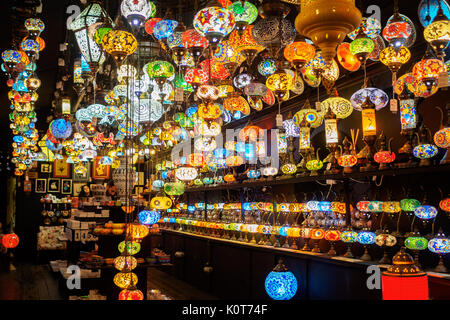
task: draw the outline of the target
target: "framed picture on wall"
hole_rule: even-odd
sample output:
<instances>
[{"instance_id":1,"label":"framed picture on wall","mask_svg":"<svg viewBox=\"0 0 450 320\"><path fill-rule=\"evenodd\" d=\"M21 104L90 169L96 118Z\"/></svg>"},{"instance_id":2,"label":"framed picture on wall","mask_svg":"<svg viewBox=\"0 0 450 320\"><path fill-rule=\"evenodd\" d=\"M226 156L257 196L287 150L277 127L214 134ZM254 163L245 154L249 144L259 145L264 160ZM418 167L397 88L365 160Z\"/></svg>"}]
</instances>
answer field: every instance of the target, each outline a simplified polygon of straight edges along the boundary
<instances>
[{"instance_id":1,"label":"framed picture on wall","mask_svg":"<svg viewBox=\"0 0 450 320\"><path fill-rule=\"evenodd\" d=\"M61 180L58 178L49 178L48 181L48 192L59 193L60 191L60 184Z\"/></svg>"},{"instance_id":2,"label":"framed picture on wall","mask_svg":"<svg viewBox=\"0 0 450 320\"><path fill-rule=\"evenodd\" d=\"M74 182L73 185L73 196L78 196L82 189L82 187L87 183L79 182Z\"/></svg>"},{"instance_id":3,"label":"framed picture on wall","mask_svg":"<svg viewBox=\"0 0 450 320\"><path fill-rule=\"evenodd\" d=\"M66 158L62 158L64 159L55 159L53 163L53 177L56 178L70 178L70 164L66 162Z\"/></svg>"},{"instance_id":4,"label":"framed picture on wall","mask_svg":"<svg viewBox=\"0 0 450 320\"><path fill-rule=\"evenodd\" d=\"M103 157L96 157L93 162L92 174L92 178L96 180L109 179L110 177L110 167L109 165L105 165L101 163L101 158Z\"/></svg>"},{"instance_id":5,"label":"framed picture on wall","mask_svg":"<svg viewBox=\"0 0 450 320\"><path fill-rule=\"evenodd\" d=\"M61 182L61 193L64 194L72 194L72 180L70 179L62 179Z\"/></svg>"},{"instance_id":6,"label":"framed picture on wall","mask_svg":"<svg viewBox=\"0 0 450 320\"><path fill-rule=\"evenodd\" d=\"M38 193L46 193L47 191L47 179L36 179L35 186L35 192Z\"/></svg>"},{"instance_id":7,"label":"framed picture on wall","mask_svg":"<svg viewBox=\"0 0 450 320\"><path fill-rule=\"evenodd\" d=\"M40 172L43 173L51 173L52 171L52 164L50 163L41 163L40 166Z\"/></svg>"},{"instance_id":8,"label":"framed picture on wall","mask_svg":"<svg viewBox=\"0 0 450 320\"><path fill-rule=\"evenodd\" d=\"M76 167L76 165L72 166L72 179L74 183L77 182L88 182L90 177L91 165L90 161L86 163L83 163L83 166L87 169L82 173L77 173L75 169Z\"/></svg>"}]
</instances>

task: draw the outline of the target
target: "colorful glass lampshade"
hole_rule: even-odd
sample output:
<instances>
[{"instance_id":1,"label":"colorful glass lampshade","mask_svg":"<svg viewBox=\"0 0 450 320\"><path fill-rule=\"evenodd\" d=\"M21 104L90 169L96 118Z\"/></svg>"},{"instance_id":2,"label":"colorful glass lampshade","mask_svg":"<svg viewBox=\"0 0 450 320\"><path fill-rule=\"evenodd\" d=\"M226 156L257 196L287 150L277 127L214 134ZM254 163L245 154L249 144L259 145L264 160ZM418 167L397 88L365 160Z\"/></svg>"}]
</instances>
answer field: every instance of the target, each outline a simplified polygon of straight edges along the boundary
<instances>
[{"instance_id":1,"label":"colorful glass lampshade","mask_svg":"<svg viewBox=\"0 0 450 320\"><path fill-rule=\"evenodd\" d=\"M289 300L294 297L297 291L298 285L297 280L293 273L287 270L285 266L280 262L274 269L273 271L269 273L265 280L265 286L266 292L272 299L277 300Z\"/></svg>"},{"instance_id":2,"label":"colorful glass lampshade","mask_svg":"<svg viewBox=\"0 0 450 320\"><path fill-rule=\"evenodd\" d=\"M70 28L75 34L76 39L81 52L89 65L93 74L95 74L98 69L99 65L103 63L106 57L91 35L91 31L95 31L96 26L100 27L102 23L107 22L111 25L113 24L106 11L96 2L92 2L87 6L75 20L71 23Z\"/></svg>"},{"instance_id":3,"label":"colorful glass lampshade","mask_svg":"<svg viewBox=\"0 0 450 320\"><path fill-rule=\"evenodd\" d=\"M146 20L152 17L156 14L156 7L153 2L146 0L123 0L120 7L122 15L127 19L131 26L136 27L141 27Z\"/></svg>"},{"instance_id":4,"label":"colorful glass lampshade","mask_svg":"<svg viewBox=\"0 0 450 320\"><path fill-rule=\"evenodd\" d=\"M374 161L378 163L392 163L395 159L395 154L394 152L386 151L380 151L374 154Z\"/></svg>"},{"instance_id":5,"label":"colorful glass lampshade","mask_svg":"<svg viewBox=\"0 0 450 320\"><path fill-rule=\"evenodd\" d=\"M41 32L45 29L45 25L43 21L38 18L29 18L25 20L24 25L30 35L31 36L35 37L40 35Z\"/></svg>"},{"instance_id":6,"label":"colorful glass lampshade","mask_svg":"<svg viewBox=\"0 0 450 320\"><path fill-rule=\"evenodd\" d=\"M321 103L321 111L324 115L329 109L335 114L338 119L344 119L351 115L351 114L353 110L351 102L347 99L340 97L330 97L332 98L328 98L322 102Z\"/></svg>"},{"instance_id":7,"label":"colorful glass lampshade","mask_svg":"<svg viewBox=\"0 0 450 320\"><path fill-rule=\"evenodd\" d=\"M374 244L375 242L376 234L370 231L360 231L358 234L357 238L357 242L361 244L366 245Z\"/></svg>"},{"instance_id":8,"label":"colorful glass lampshade","mask_svg":"<svg viewBox=\"0 0 450 320\"><path fill-rule=\"evenodd\" d=\"M67 139L72 133L72 125L69 120L61 119L56 119L58 120L53 120L50 124L49 128L54 137L58 139Z\"/></svg>"},{"instance_id":9,"label":"colorful glass lampshade","mask_svg":"<svg viewBox=\"0 0 450 320\"><path fill-rule=\"evenodd\" d=\"M259 20L254 26L252 30L252 36L256 43L270 50L273 57L274 57L277 51L282 47L286 46L294 41L296 33L293 25L288 19L275 16L271 16L264 19Z\"/></svg>"},{"instance_id":10,"label":"colorful glass lampshade","mask_svg":"<svg viewBox=\"0 0 450 320\"><path fill-rule=\"evenodd\" d=\"M379 246L382 246L391 247L395 245L396 245L397 241L396 237L392 235L384 233L377 235L375 239L375 243Z\"/></svg>"},{"instance_id":11,"label":"colorful glass lampshade","mask_svg":"<svg viewBox=\"0 0 450 320\"><path fill-rule=\"evenodd\" d=\"M152 18L148 20L147 20L145 24L145 30L147 34L152 35L153 35L153 31L155 26L158 22L162 20L161 18Z\"/></svg>"},{"instance_id":12,"label":"colorful glass lampshade","mask_svg":"<svg viewBox=\"0 0 450 320\"><path fill-rule=\"evenodd\" d=\"M357 37L351 42L349 47L350 53L356 57L362 64L364 64L369 54L373 51L375 47L375 43L372 39L368 37L360 30L360 31Z\"/></svg>"},{"instance_id":13,"label":"colorful glass lampshade","mask_svg":"<svg viewBox=\"0 0 450 320\"><path fill-rule=\"evenodd\" d=\"M107 53L111 54L117 63L121 63L127 56L133 54L137 47L137 41L133 34L122 30L115 30L113 29L104 35L102 39L102 47Z\"/></svg>"},{"instance_id":14,"label":"colorful glass lampshade","mask_svg":"<svg viewBox=\"0 0 450 320\"><path fill-rule=\"evenodd\" d=\"M369 97L370 101L375 105L375 110L379 110L385 107L389 101L388 95L381 89L368 87L369 88L364 88L357 91L353 94L350 100L354 109L360 111L362 110L361 106L365 103L366 98Z\"/></svg>"},{"instance_id":15,"label":"colorful glass lampshade","mask_svg":"<svg viewBox=\"0 0 450 320\"><path fill-rule=\"evenodd\" d=\"M357 240L358 233L355 231L350 230L346 230L342 232L340 238L344 243L355 243Z\"/></svg>"},{"instance_id":16,"label":"colorful glass lampshade","mask_svg":"<svg viewBox=\"0 0 450 320\"><path fill-rule=\"evenodd\" d=\"M208 7L203 9L202 9L195 15L193 23L194 28L206 37L209 41L212 46L217 45L223 37L227 36L233 29L235 25L235 18L232 12L224 8L218 7Z\"/></svg>"},{"instance_id":17,"label":"colorful glass lampshade","mask_svg":"<svg viewBox=\"0 0 450 320\"><path fill-rule=\"evenodd\" d=\"M140 290L136 289L123 289L119 294L119 300L144 300L144 295Z\"/></svg>"},{"instance_id":18,"label":"colorful glass lampshade","mask_svg":"<svg viewBox=\"0 0 450 320\"><path fill-rule=\"evenodd\" d=\"M194 58L195 61L199 61L198 60L203 53L203 51L208 45L209 44L207 39L200 33L195 29L189 29L182 34L182 43L185 48L189 51Z\"/></svg>"},{"instance_id":19,"label":"colorful glass lampshade","mask_svg":"<svg viewBox=\"0 0 450 320\"><path fill-rule=\"evenodd\" d=\"M153 30L153 34L156 39L160 40L168 38L169 36L173 34L175 30L178 25L178 21L168 19L164 19L159 21L154 25Z\"/></svg>"},{"instance_id":20,"label":"colorful glass lampshade","mask_svg":"<svg viewBox=\"0 0 450 320\"><path fill-rule=\"evenodd\" d=\"M399 48L395 48L390 46L381 51L379 57L380 61L390 69L394 74L398 71L402 65L409 61L411 54L408 48L403 46Z\"/></svg>"},{"instance_id":21,"label":"colorful glass lampshade","mask_svg":"<svg viewBox=\"0 0 450 320\"><path fill-rule=\"evenodd\" d=\"M170 78L174 75L175 71L174 67L173 66L170 62L160 60L156 60L146 65L146 71L148 75L151 79L162 80L164 81Z\"/></svg>"},{"instance_id":22,"label":"colorful glass lampshade","mask_svg":"<svg viewBox=\"0 0 450 320\"><path fill-rule=\"evenodd\" d=\"M340 45L339 46L337 50L337 58L339 62L342 67L349 71L357 71L360 67L361 63L357 57L351 53L350 48L350 44L346 42L345 42Z\"/></svg>"},{"instance_id":23,"label":"colorful glass lampshade","mask_svg":"<svg viewBox=\"0 0 450 320\"><path fill-rule=\"evenodd\" d=\"M450 128L446 127L436 132L433 138L434 142L438 147L442 148L446 148L450 147Z\"/></svg>"},{"instance_id":24,"label":"colorful glass lampshade","mask_svg":"<svg viewBox=\"0 0 450 320\"><path fill-rule=\"evenodd\" d=\"M136 285L138 281L138 278L136 274L132 272L120 272L115 275L113 280L115 284L116 285L120 288L122 289L126 289Z\"/></svg>"},{"instance_id":25,"label":"colorful glass lampshade","mask_svg":"<svg viewBox=\"0 0 450 320\"><path fill-rule=\"evenodd\" d=\"M123 255L116 257L114 260L114 266L117 270L122 271L130 271L136 268L137 266L137 259L132 256L128 255Z\"/></svg>"},{"instance_id":26,"label":"colorful glass lampshade","mask_svg":"<svg viewBox=\"0 0 450 320\"><path fill-rule=\"evenodd\" d=\"M445 0L422 0L418 6L418 14L420 22L424 28L431 24L437 16L440 5L444 15L448 18L450 18L450 7Z\"/></svg>"},{"instance_id":27,"label":"colorful glass lampshade","mask_svg":"<svg viewBox=\"0 0 450 320\"><path fill-rule=\"evenodd\" d=\"M450 253L450 239L446 238L443 234L438 234L437 236L428 241L428 248L431 252L436 253L440 255L444 255L445 254Z\"/></svg>"},{"instance_id":28,"label":"colorful glass lampshade","mask_svg":"<svg viewBox=\"0 0 450 320\"><path fill-rule=\"evenodd\" d=\"M213 79L224 80L230 76L230 74L225 66L221 63L213 59L206 59L201 62L199 66L208 74L210 75L211 79Z\"/></svg>"},{"instance_id":29,"label":"colorful glass lampshade","mask_svg":"<svg viewBox=\"0 0 450 320\"><path fill-rule=\"evenodd\" d=\"M293 86L293 79L289 74L285 73L275 73L277 74L273 74L267 78L266 83L266 87L272 91L273 91L275 95L279 98L283 98L286 94Z\"/></svg>"},{"instance_id":30,"label":"colorful glass lampshade","mask_svg":"<svg viewBox=\"0 0 450 320\"><path fill-rule=\"evenodd\" d=\"M400 202L400 206L403 211L413 212L418 206L420 206L420 202L418 200L414 199L402 199Z\"/></svg>"},{"instance_id":31,"label":"colorful glass lampshade","mask_svg":"<svg viewBox=\"0 0 450 320\"><path fill-rule=\"evenodd\" d=\"M275 62L273 59L264 59L266 60L262 60L258 65L258 72L263 76L269 76L275 73L277 69Z\"/></svg>"},{"instance_id":32,"label":"colorful glass lampshade","mask_svg":"<svg viewBox=\"0 0 450 320\"><path fill-rule=\"evenodd\" d=\"M219 95L219 90L216 86L208 85L203 85L198 88L196 93L198 98L199 98L203 100L213 101L218 99ZM219 117L221 112L219 107ZM200 111L200 107L199 106L198 112Z\"/></svg>"},{"instance_id":33,"label":"colorful glass lampshade","mask_svg":"<svg viewBox=\"0 0 450 320\"><path fill-rule=\"evenodd\" d=\"M283 52L285 58L294 65L298 71L307 62L314 58L315 54L315 50L314 46L306 42L302 41L296 41L286 46Z\"/></svg>"},{"instance_id":34,"label":"colorful glass lampshade","mask_svg":"<svg viewBox=\"0 0 450 320\"><path fill-rule=\"evenodd\" d=\"M161 215L159 211L147 210L143 210L139 212L138 217L141 224L148 225L152 225L158 222L159 220Z\"/></svg>"},{"instance_id":35,"label":"colorful glass lampshade","mask_svg":"<svg viewBox=\"0 0 450 320\"><path fill-rule=\"evenodd\" d=\"M406 39L410 37L413 31L409 23L400 19L398 15L394 14L393 20L386 25L382 32L383 38L390 43L391 47L398 48L405 45Z\"/></svg>"},{"instance_id":36,"label":"colorful glass lampshade","mask_svg":"<svg viewBox=\"0 0 450 320\"><path fill-rule=\"evenodd\" d=\"M414 99L404 99L400 100L400 111L401 129L404 130L414 129L416 128L417 118L417 112L415 107L415 103Z\"/></svg>"},{"instance_id":37,"label":"colorful glass lampshade","mask_svg":"<svg viewBox=\"0 0 450 320\"><path fill-rule=\"evenodd\" d=\"M1 238L3 248L12 249L18 246L19 242L19 238L15 233L11 233L9 234L4 234Z\"/></svg>"},{"instance_id":38,"label":"colorful glass lampshade","mask_svg":"<svg viewBox=\"0 0 450 320\"><path fill-rule=\"evenodd\" d=\"M429 59L424 59L420 61L414 65L412 73L416 81L425 85L428 91L432 91L433 87L437 87L437 80L440 73L446 72L446 68L443 62L438 59L431 58Z\"/></svg>"},{"instance_id":39,"label":"colorful glass lampshade","mask_svg":"<svg viewBox=\"0 0 450 320\"><path fill-rule=\"evenodd\" d=\"M427 249L428 245L428 241L426 238L418 236L412 236L405 239L405 247L411 250L422 250Z\"/></svg>"},{"instance_id":40,"label":"colorful glass lampshade","mask_svg":"<svg viewBox=\"0 0 450 320\"><path fill-rule=\"evenodd\" d=\"M350 33L346 35L353 40L357 37L358 34L360 29L362 28L363 33L368 37L373 39L377 37L381 31L381 24L379 20L375 18L371 17L362 17L362 21L360 25L354 30Z\"/></svg>"},{"instance_id":41,"label":"colorful glass lampshade","mask_svg":"<svg viewBox=\"0 0 450 320\"><path fill-rule=\"evenodd\" d=\"M447 47L450 40L450 21L444 14L441 7L432 23L427 26L424 31L424 37L426 41L430 44L437 53L439 57L445 56L444 51Z\"/></svg>"},{"instance_id":42,"label":"colorful glass lampshade","mask_svg":"<svg viewBox=\"0 0 450 320\"><path fill-rule=\"evenodd\" d=\"M428 292L428 283L427 274L419 269L414 263L414 259L402 248L393 258L393 265L388 268L388 270L382 273L382 290L383 300L428 300L429 293Z\"/></svg>"},{"instance_id":43,"label":"colorful glass lampshade","mask_svg":"<svg viewBox=\"0 0 450 320\"><path fill-rule=\"evenodd\" d=\"M436 208L432 206L428 205L422 205L415 208L414 211L415 216L421 219L425 220L429 220L434 219L437 215L438 212Z\"/></svg>"},{"instance_id":44,"label":"colorful glass lampshade","mask_svg":"<svg viewBox=\"0 0 450 320\"><path fill-rule=\"evenodd\" d=\"M338 163L341 167L352 167L356 164L358 160L356 156L348 154L349 155L343 155L337 159Z\"/></svg>"},{"instance_id":45,"label":"colorful glass lampshade","mask_svg":"<svg viewBox=\"0 0 450 320\"><path fill-rule=\"evenodd\" d=\"M140 251L141 247L140 243L139 243L132 241L123 241L119 243L118 248L119 252L122 253L126 252L126 254L131 255L137 254Z\"/></svg>"},{"instance_id":46,"label":"colorful glass lampshade","mask_svg":"<svg viewBox=\"0 0 450 320\"><path fill-rule=\"evenodd\" d=\"M189 83L195 88L202 84L205 84L209 79L208 73L203 69L201 68L188 68L186 71L184 76L185 80Z\"/></svg>"},{"instance_id":47,"label":"colorful glass lampshade","mask_svg":"<svg viewBox=\"0 0 450 320\"><path fill-rule=\"evenodd\" d=\"M241 31L245 30L246 27L254 22L258 16L258 10L255 5L250 2L246 1L236 1L226 8L232 12L235 18L236 26L236 30Z\"/></svg>"},{"instance_id":48,"label":"colorful glass lampshade","mask_svg":"<svg viewBox=\"0 0 450 320\"><path fill-rule=\"evenodd\" d=\"M438 153L438 149L435 145L429 144L420 144L413 149L413 155L417 158L422 160L423 159L428 159L433 157Z\"/></svg>"}]
</instances>

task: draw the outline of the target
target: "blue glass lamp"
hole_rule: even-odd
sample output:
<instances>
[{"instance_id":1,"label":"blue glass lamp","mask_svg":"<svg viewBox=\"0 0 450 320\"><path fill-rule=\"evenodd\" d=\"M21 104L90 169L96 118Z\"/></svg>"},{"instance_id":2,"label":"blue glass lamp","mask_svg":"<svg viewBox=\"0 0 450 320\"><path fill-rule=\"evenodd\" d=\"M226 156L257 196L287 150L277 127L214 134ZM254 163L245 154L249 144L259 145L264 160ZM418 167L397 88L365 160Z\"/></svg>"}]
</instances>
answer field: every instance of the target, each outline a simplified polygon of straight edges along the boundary
<instances>
[{"instance_id":1,"label":"blue glass lamp","mask_svg":"<svg viewBox=\"0 0 450 320\"><path fill-rule=\"evenodd\" d=\"M145 209L140 212L139 211L138 217L141 224L150 225L152 225L158 222L161 216L159 211Z\"/></svg>"},{"instance_id":2,"label":"blue glass lamp","mask_svg":"<svg viewBox=\"0 0 450 320\"><path fill-rule=\"evenodd\" d=\"M289 300L293 298L297 292L298 286L297 280L293 273L287 270L287 269L280 259L276 267L270 272L266 278L265 283L265 289L267 293L272 299L277 300Z\"/></svg>"}]
</instances>

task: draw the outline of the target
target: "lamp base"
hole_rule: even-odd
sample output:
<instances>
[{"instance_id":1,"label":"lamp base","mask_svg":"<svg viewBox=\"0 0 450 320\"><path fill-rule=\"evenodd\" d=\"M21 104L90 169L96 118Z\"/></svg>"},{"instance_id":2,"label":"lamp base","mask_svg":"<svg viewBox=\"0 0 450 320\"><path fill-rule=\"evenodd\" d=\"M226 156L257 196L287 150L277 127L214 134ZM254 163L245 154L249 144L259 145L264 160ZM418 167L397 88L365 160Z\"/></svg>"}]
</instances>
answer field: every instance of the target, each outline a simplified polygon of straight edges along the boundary
<instances>
[{"instance_id":1,"label":"lamp base","mask_svg":"<svg viewBox=\"0 0 450 320\"><path fill-rule=\"evenodd\" d=\"M368 251L367 247L365 247L365 249L364 254L358 259L365 261L371 261L372 259Z\"/></svg>"},{"instance_id":2,"label":"lamp base","mask_svg":"<svg viewBox=\"0 0 450 320\"><path fill-rule=\"evenodd\" d=\"M349 244L347 247L347 252L342 256L349 258L354 258L354 256L351 250L351 248Z\"/></svg>"},{"instance_id":3,"label":"lamp base","mask_svg":"<svg viewBox=\"0 0 450 320\"><path fill-rule=\"evenodd\" d=\"M440 259L438 264L434 270L433 271L441 273L448 273L449 271L445 265L444 266L443 258L444 257L440 256Z\"/></svg>"},{"instance_id":4,"label":"lamp base","mask_svg":"<svg viewBox=\"0 0 450 320\"><path fill-rule=\"evenodd\" d=\"M309 239L305 239L305 242L303 248L302 247L301 251L311 251L311 249L309 247Z\"/></svg>"},{"instance_id":5,"label":"lamp base","mask_svg":"<svg viewBox=\"0 0 450 320\"><path fill-rule=\"evenodd\" d=\"M383 256L379 261L379 263L382 264L391 264L391 260L388 255L386 251L385 250Z\"/></svg>"}]
</instances>

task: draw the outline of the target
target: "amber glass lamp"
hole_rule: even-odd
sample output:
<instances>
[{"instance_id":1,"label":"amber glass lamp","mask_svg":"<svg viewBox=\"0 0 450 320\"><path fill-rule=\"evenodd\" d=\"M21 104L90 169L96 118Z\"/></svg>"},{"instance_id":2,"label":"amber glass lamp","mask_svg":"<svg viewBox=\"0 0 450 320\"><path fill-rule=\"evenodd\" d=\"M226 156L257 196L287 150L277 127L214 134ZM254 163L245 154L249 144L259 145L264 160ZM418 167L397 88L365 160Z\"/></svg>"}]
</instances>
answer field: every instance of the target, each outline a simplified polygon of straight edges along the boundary
<instances>
[{"instance_id":1,"label":"amber glass lamp","mask_svg":"<svg viewBox=\"0 0 450 320\"><path fill-rule=\"evenodd\" d=\"M359 169L362 171L368 171L374 169L371 163L374 155L374 146L376 139L376 129L377 131L376 122L375 107L374 103L370 99L368 95L361 107L363 139L366 144L364 157L366 158L367 162L366 166Z\"/></svg>"},{"instance_id":2,"label":"amber glass lamp","mask_svg":"<svg viewBox=\"0 0 450 320\"><path fill-rule=\"evenodd\" d=\"M326 61L330 61L336 56L336 49L342 42L347 34L354 30L361 24L362 18L361 12L356 8L354 0L335 0L330 6L330 1L326 0L318 0L314 1L306 0L301 0L301 10L295 20L295 26L297 31L301 34L311 39L315 44L321 48L323 57Z\"/></svg>"},{"instance_id":3,"label":"amber glass lamp","mask_svg":"<svg viewBox=\"0 0 450 320\"><path fill-rule=\"evenodd\" d=\"M305 63L314 58L315 54L315 50L314 46L304 41L296 41L286 46L283 53L286 60L292 63L297 71L301 70L301 69Z\"/></svg>"},{"instance_id":4,"label":"amber glass lamp","mask_svg":"<svg viewBox=\"0 0 450 320\"><path fill-rule=\"evenodd\" d=\"M427 90L430 92L434 91L434 88L437 87L438 79L440 73L446 72L446 68L444 64L441 60L433 58L427 55L426 57L414 65L412 73L416 81L425 85Z\"/></svg>"}]
</instances>

